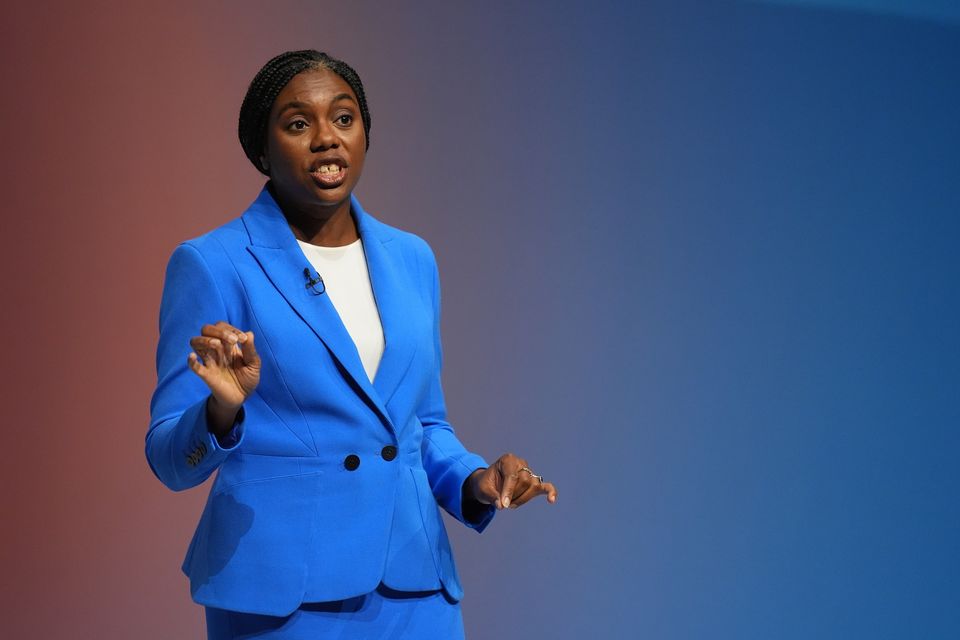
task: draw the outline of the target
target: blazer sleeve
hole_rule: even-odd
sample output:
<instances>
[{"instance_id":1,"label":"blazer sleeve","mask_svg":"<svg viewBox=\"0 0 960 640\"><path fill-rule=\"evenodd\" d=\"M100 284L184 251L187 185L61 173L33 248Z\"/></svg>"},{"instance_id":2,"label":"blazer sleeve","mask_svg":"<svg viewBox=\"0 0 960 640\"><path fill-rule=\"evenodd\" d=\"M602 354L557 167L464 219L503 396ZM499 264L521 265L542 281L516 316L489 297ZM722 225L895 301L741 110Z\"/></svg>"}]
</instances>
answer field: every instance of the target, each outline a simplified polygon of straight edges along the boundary
<instances>
[{"instance_id":1,"label":"blazer sleeve","mask_svg":"<svg viewBox=\"0 0 960 640\"><path fill-rule=\"evenodd\" d=\"M202 325L228 319L228 311L213 273L205 259L195 247L185 243L175 249L168 264L160 307L159 328L160 332L156 357L157 383L151 402L151 419L146 438L146 457L153 472L168 488L177 491L195 486L206 480L228 455L242 445L244 412L241 407L234 429L221 443L210 430L207 420L206 404L210 391L203 381L188 368L187 357L191 351L190 338L199 335Z\"/></svg>"},{"instance_id":2,"label":"blazer sleeve","mask_svg":"<svg viewBox=\"0 0 960 640\"><path fill-rule=\"evenodd\" d=\"M417 409L417 415L424 429L424 437L422 449L423 463L428 476L432 491L439 504L449 513L461 522L479 532L483 531L491 521L496 511L492 505L473 519L467 520L462 508L462 487L467 477L477 469L489 467L488 463L480 456L467 450L457 437L447 419L445 401L441 383L442 351L440 332L440 290L438 269L432 250L427 246L428 268L434 315L433 333L435 361L429 384Z\"/></svg>"}]
</instances>

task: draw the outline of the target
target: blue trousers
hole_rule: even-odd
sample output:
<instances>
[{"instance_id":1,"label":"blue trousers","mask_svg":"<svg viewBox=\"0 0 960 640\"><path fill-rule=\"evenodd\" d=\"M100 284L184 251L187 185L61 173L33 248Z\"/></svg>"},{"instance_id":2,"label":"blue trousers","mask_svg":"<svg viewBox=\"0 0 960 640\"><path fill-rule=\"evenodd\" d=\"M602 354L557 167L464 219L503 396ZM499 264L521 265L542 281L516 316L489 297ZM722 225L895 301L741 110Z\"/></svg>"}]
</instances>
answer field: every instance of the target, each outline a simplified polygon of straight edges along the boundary
<instances>
[{"instance_id":1,"label":"blue trousers","mask_svg":"<svg viewBox=\"0 0 960 640\"><path fill-rule=\"evenodd\" d=\"M442 591L416 592L395 591L381 584L375 591L365 595L339 601L302 604L300 608L285 618L236 612L207 607L206 614L208 640L238 640L242 639L273 640L313 640L322 639L355 640L379 640L407 638L419 640L464 640L464 631L459 603L450 601Z\"/></svg>"}]
</instances>

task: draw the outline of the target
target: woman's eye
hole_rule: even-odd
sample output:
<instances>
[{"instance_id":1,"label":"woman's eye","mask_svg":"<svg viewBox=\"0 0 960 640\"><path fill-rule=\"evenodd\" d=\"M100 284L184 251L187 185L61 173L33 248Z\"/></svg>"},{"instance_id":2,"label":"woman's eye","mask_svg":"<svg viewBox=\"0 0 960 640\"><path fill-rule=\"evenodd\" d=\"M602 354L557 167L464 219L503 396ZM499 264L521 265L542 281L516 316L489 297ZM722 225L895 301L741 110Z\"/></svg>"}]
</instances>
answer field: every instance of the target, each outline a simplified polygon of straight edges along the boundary
<instances>
[{"instance_id":1,"label":"woman's eye","mask_svg":"<svg viewBox=\"0 0 960 640\"><path fill-rule=\"evenodd\" d=\"M342 114L335 120L341 125L346 126L350 125L353 121L353 116L346 114Z\"/></svg>"},{"instance_id":2,"label":"woman's eye","mask_svg":"<svg viewBox=\"0 0 960 640\"><path fill-rule=\"evenodd\" d=\"M288 126L289 129L298 130L303 130L307 125L306 121L301 120L292 121Z\"/></svg>"}]
</instances>

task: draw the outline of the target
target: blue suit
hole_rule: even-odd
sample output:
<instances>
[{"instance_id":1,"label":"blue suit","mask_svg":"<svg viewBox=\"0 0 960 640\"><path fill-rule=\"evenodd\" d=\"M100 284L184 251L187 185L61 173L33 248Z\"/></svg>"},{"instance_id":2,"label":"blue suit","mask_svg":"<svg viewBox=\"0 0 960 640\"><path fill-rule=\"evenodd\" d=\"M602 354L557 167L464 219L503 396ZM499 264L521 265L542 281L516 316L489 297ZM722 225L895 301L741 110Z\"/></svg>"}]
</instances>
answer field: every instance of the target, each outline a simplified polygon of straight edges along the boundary
<instances>
[{"instance_id":1,"label":"blue suit","mask_svg":"<svg viewBox=\"0 0 960 640\"><path fill-rule=\"evenodd\" d=\"M461 510L461 486L468 475L488 463L462 446L448 423L440 379L439 284L435 257L424 240L374 219L352 197L352 206L384 332L385 350L372 384L365 374L357 350L328 297L309 287L303 269L310 267L275 200L265 186L253 204L236 220L176 248L168 265L161 306L157 361L158 381L151 405L151 422L146 438L146 454L153 472L173 491L194 487L219 470L183 564L195 602L217 608L272 615L288 615L304 601L338 600L370 592L381 582L396 590L416 591L442 588L456 601L462 592L438 506L480 532L495 513L489 508L478 521L467 523ZM262 362L261 381L239 414L234 443L220 442L209 431L204 407L210 390L187 366L190 338L219 319L253 333Z\"/></svg>"}]
</instances>

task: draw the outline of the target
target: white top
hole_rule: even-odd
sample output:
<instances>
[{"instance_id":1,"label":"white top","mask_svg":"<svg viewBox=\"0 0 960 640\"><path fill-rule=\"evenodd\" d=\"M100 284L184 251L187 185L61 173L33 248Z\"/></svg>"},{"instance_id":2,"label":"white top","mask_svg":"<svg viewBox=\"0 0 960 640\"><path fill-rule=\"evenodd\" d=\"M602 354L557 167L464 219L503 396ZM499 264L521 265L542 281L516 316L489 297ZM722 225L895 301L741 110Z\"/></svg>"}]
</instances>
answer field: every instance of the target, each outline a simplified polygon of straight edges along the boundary
<instances>
[{"instance_id":1,"label":"white top","mask_svg":"<svg viewBox=\"0 0 960 640\"><path fill-rule=\"evenodd\" d=\"M345 327L356 346L366 373L372 383L383 353L385 342L378 311L373 293L361 240L359 238L351 244L338 247L326 247L314 245L298 240L300 247L313 267L323 279L325 294L329 296Z\"/></svg>"}]
</instances>

